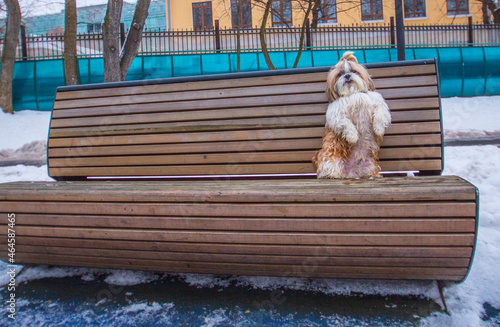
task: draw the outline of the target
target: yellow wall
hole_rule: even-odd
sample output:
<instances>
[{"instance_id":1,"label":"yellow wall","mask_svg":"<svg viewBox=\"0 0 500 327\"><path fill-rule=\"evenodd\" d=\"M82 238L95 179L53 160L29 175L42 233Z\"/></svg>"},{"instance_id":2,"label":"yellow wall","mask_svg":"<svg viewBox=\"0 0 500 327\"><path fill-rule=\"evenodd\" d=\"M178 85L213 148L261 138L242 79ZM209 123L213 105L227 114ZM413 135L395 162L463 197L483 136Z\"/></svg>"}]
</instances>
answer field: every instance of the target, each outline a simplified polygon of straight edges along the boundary
<instances>
[{"instance_id":1,"label":"yellow wall","mask_svg":"<svg viewBox=\"0 0 500 327\"><path fill-rule=\"evenodd\" d=\"M424 24L432 25L437 24L466 24L468 20L468 16L463 16L451 17L447 16L447 9L446 0L426 0L426 18L413 18L405 19L405 25ZM352 9L352 4L344 3L339 4L337 10L337 23L343 25L360 24L365 25L372 24L388 24L391 16L394 16L394 0L384 0L383 12L384 20L373 22L368 21L364 22L361 21L361 9L359 5ZM167 27L169 18L168 11L168 2L170 2L170 25L173 30L182 29L193 30L192 3L204 1L198 0L165 0L167 3ZM230 0L212 0L212 10L213 20L220 20L220 28L231 28ZM478 1L469 0L469 10L474 22L482 23L481 3ZM303 21L304 13L296 2L292 1L294 8L292 15L293 25L298 26L302 25ZM252 11L252 26L260 26L263 14L263 9L255 7ZM268 21L267 26L271 26L271 16Z\"/></svg>"}]
</instances>

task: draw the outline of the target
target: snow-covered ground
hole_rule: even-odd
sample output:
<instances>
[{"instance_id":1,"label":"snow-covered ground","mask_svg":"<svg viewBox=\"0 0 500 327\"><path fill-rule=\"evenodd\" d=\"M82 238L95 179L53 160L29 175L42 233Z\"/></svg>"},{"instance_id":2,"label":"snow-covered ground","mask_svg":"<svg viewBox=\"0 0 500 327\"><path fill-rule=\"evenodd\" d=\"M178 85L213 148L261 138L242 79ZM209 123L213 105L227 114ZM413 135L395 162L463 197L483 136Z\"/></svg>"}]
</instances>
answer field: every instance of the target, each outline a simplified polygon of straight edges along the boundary
<instances>
[{"instance_id":1,"label":"snow-covered ground","mask_svg":"<svg viewBox=\"0 0 500 327\"><path fill-rule=\"evenodd\" d=\"M481 195L480 204L479 236L474 263L470 275L464 283L445 288L445 296L450 314L436 313L419 321L422 326L497 326L500 321L498 315L491 321L484 321L485 307L500 311L500 284L497 271L500 267L500 194L500 147L491 146L447 147L445 151L445 174L461 176L478 187ZM192 286L208 289L216 287L223 289L234 285L264 290L286 289L318 292L330 295L418 295L441 303L435 282L383 281L249 277L236 276L226 277L203 275L180 274L175 277ZM500 136L500 96L487 97L443 99L443 109L445 136L449 138L464 137ZM45 142L50 114L30 111L24 111L12 115L0 114L0 160L10 155L29 156L30 149ZM85 281L92 281L100 277L106 284L118 286L147 284L172 277L144 272L121 271L39 266L25 269L17 278L17 282L28 282L48 277L57 278L76 276ZM14 167L0 167L0 182L27 180L34 181L49 181L46 166L33 167L19 165ZM168 315L176 310L175 303L151 304L146 303L133 303L127 307L110 308L116 317L130 314L153 315L157 314ZM216 310L207 314L207 325L216 326L231 318L224 310ZM347 321L334 317L321 317L325 325L343 325ZM8 283L7 266L0 262L0 285ZM31 304L20 301L19 311ZM29 326L29 318L24 315L24 322ZM19 150L24 146L27 150Z\"/></svg>"}]
</instances>

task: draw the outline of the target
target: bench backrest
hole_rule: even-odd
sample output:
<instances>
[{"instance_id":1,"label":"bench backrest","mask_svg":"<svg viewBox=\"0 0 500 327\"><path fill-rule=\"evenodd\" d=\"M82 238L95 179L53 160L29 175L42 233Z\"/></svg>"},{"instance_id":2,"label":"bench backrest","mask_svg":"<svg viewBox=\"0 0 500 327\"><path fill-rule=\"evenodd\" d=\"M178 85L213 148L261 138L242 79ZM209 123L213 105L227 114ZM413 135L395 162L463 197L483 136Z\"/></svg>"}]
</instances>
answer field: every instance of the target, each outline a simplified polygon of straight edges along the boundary
<instances>
[{"instance_id":1,"label":"bench backrest","mask_svg":"<svg viewBox=\"0 0 500 327\"><path fill-rule=\"evenodd\" d=\"M312 155L321 147L327 101L324 90L326 77L329 67L274 71L98 84L58 88L51 121L48 146L48 164L50 177L61 180L78 179L86 177L171 176L285 174L315 174L315 168L311 162ZM391 110L393 123L384 137L380 157L382 170L386 172L403 171L418 171L423 174L440 174L442 170L442 130L438 81L435 59L428 60L370 64L366 64L379 92L384 96Z\"/></svg>"}]
</instances>

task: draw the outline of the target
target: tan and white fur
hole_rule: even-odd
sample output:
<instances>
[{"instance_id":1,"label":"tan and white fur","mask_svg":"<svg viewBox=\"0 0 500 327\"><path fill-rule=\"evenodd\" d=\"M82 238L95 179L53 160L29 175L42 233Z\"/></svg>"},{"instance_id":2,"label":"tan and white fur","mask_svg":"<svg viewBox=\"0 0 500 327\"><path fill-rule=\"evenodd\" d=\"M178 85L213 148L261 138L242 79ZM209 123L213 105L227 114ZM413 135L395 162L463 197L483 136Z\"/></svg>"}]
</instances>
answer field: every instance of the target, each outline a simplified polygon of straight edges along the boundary
<instances>
[{"instance_id":1,"label":"tan and white fur","mask_svg":"<svg viewBox=\"0 0 500 327\"><path fill-rule=\"evenodd\" d=\"M375 91L374 85L365 67L359 64L352 52L346 52L328 74L326 94L330 103L326 115L326 129L321 150L317 152L313 158L313 163L317 166L317 178L360 178L379 177L380 167L378 161L378 154L384 133L391 122L391 117L389 109L381 94Z\"/></svg>"}]
</instances>

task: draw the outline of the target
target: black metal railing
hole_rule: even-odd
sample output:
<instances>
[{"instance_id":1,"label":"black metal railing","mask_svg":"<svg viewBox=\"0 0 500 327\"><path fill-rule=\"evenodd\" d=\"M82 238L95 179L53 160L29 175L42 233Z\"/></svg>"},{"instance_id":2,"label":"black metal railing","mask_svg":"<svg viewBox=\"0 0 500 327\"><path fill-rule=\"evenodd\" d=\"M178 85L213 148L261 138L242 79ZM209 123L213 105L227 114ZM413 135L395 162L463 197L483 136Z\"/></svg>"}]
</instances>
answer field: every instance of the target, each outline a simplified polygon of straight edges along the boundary
<instances>
[{"instance_id":1,"label":"black metal railing","mask_svg":"<svg viewBox=\"0 0 500 327\"><path fill-rule=\"evenodd\" d=\"M217 24L214 30L198 31L182 30L172 31L148 30L144 31L139 55L161 55L236 52L238 34L235 29L219 29ZM353 25L345 26L341 25L312 28L306 27L304 49L322 50L333 49L386 48L395 47L395 28L392 19L390 24L368 26ZM405 26L405 38L407 47L444 47L467 46L500 46L500 25L496 24L487 25L481 24L473 24L470 19L469 24L459 25L413 25ZM64 41L63 35L56 35L26 36L25 30L21 35L21 40L18 47L18 60L60 59L63 57ZM299 48L301 27L291 27L289 28L266 28L265 37L269 51L293 51ZM102 34L77 34L77 55L82 58L102 57L103 45L103 39ZM255 52L261 50L260 37L258 27L248 29L241 29L239 34L241 52ZM3 41L0 38L0 55Z\"/></svg>"}]
</instances>

